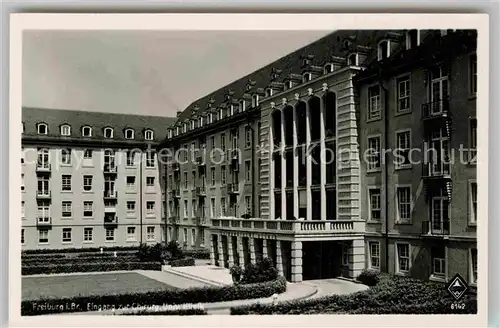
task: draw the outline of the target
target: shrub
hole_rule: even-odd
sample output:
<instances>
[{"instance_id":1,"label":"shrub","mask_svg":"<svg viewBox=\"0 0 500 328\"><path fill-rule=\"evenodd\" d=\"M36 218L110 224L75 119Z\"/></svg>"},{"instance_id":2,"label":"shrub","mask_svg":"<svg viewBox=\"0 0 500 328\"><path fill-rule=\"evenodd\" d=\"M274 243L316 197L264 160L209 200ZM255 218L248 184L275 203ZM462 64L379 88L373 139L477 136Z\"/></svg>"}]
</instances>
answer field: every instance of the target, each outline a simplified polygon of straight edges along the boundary
<instances>
[{"instance_id":1,"label":"shrub","mask_svg":"<svg viewBox=\"0 0 500 328\"><path fill-rule=\"evenodd\" d=\"M278 272L269 258L265 258L255 264L249 263L246 265L242 275L241 282L243 284L255 283L275 280L278 276Z\"/></svg>"},{"instance_id":2,"label":"shrub","mask_svg":"<svg viewBox=\"0 0 500 328\"><path fill-rule=\"evenodd\" d=\"M185 250L183 252L185 256L190 257L197 259L210 259L210 252L207 250Z\"/></svg>"},{"instance_id":3,"label":"shrub","mask_svg":"<svg viewBox=\"0 0 500 328\"><path fill-rule=\"evenodd\" d=\"M375 270L370 269L366 269L361 272L361 273L357 278L358 281L368 286L374 286L379 282L380 278L380 272Z\"/></svg>"},{"instance_id":4,"label":"shrub","mask_svg":"<svg viewBox=\"0 0 500 328\"><path fill-rule=\"evenodd\" d=\"M51 264L32 266L22 266L22 275L44 274L61 273L86 272L95 272L100 271L104 272L111 271L149 270L154 270L161 271L161 263L157 262L128 262L100 263L95 263L62 264Z\"/></svg>"},{"instance_id":5,"label":"shrub","mask_svg":"<svg viewBox=\"0 0 500 328\"><path fill-rule=\"evenodd\" d=\"M186 258L182 259L178 259L172 260L168 263L173 267L177 267L194 266L195 264L195 260L192 258Z\"/></svg>"},{"instance_id":6,"label":"shrub","mask_svg":"<svg viewBox=\"0 0 500 328\"><path fill-rule=\"evenodd\" d=\"M206 303L269 297L276 293L281 293L286 291L286 280L282 277L278 277L276 280L262 283L243 285L235 285L219 287L213 286L199 288L177 289L168 289L156 291L107 295L80 296L57 299L51 298L36 300L26 300L21 302L21 315L25 316L30 315L39 315L52 313L87 312L90 304L92 308L99 307L105 308L110 304L118 308L127 306L131 304L138 307L169 304L202 303ZM62 304L71 304L71 307L59 306Z\"/></svg>"},{"instance_id":7,"label":"shrub","mask_svg":"<svg viewBox=\"0 0 500 328\"><path fill-rule=\"evenodd\" d=\"M185 256L177 241L169 241L171 242L167 243L165 248L166 258L170 260L171 259L180 259L184 257Z\"/></svg>"}]
</instances>

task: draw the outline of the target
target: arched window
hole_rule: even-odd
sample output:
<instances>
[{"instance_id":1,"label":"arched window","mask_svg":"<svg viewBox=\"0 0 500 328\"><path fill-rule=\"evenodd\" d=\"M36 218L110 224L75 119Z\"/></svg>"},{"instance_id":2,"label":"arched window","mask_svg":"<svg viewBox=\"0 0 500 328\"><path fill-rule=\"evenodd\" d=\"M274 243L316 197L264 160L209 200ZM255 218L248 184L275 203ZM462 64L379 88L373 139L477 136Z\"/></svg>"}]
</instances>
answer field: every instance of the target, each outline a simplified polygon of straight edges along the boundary
<instances>
[{"instance_id":1,"label":"arched window","mask_svg":"<svg viewBox=\"0 0 500 328\"><path fill-rule=\"evenodd\" d=\"M307 72L305 73L304 73L302 78L303 82L304 83L310 81L312 77L311 74L312 73Z\"/></svg>"},{"instance_id":2,"label":"arched window","mask_svg":"<svg viewBox=\"0 0 500 328\"><path fill-rule=\"evenodd\" d=\"M148 140L153 140L154 136L154 135L153 131L148 129L148 130L145 131L145 139Z\"/></svg>"},{"instance_id":3,"label":"arched window","mask_svg":"<svg viewBox=\"0 0 500 328\"><path fill-rule=\"evenodd\" d=\"M191 130L194 130L195 128L195 122L194 118L191 122Z\"/></svg>"},{"instance_id":4,"label":"arched window","mask_svg":"<svg viewBox=\"0 0 500 328\"><path fill-rule=\"evenodd\" d=\"M254 94L252 97L252 107L257 107L259 104L259 96L258 94Z\"/></svg>"},{"instance_id":5,"label":"arched window","mask_svg":"<svg viewBox=\"0 0 500 328\"><path fill-rule=\"evenodd\" d=\"M110 139L108 138L113 138L113 129L110 127L106 127L104 130L104 137Z\"/></svg>"},{"instance_id":6,"label":"arched window","mask_svg":"<svg viewBox=\"0 0 500 328\"><path fill-rule=\"evenodd\" d=\"M130 128L128 128L127 130L126 128L124 135L125 135L125 139L134 139L134 130Z\"/></svg>"},{"instance_id":7,"label":"arched window","mask_svg":"<svg viewBox=\"0 0 500 328\"><path fill-rule=\"evenodd\" d=\"M285 84L285 89L287 90L292 88L293 86L293 82L291 81L287 81Z\"/></svg>"},{"instance_id":8,"label":"arched window","mask_svg":"<svg viewBox=\"0 0 500 328\"><path fill-rule=\"evenodd\" d=\"M245 100L240 100L239 104L239 108L241 112L246 110L246 104Z\"/></svg>"},{"instance_id":9,"label":"arched window","mask_svg":"<svg viewBox=\"0 0 500 328\"><path fill-rule=\"evenodd\" d=\"M92 135L92 128L89 126L86 126L82 127L82 136L85 137L91 137Z\"/></svg>"},{"instance_id":10,"label":"arched window","mask_svg":"<svg viewBox=\"0 0 500 328\"><path fill-rule=\"evenodd\" d=\"M271 88L267 88L266 91L266 97L271 97L273 94L273 89Z\"/></svg>"},{"instance_id":11,"label":"arched window","mask_svg":"<svg viewBox=\"0 0 500 328\"><path fill-rule=\"evenodd\" d=\"M187 123L184 123L183 130L184 133L188 132L187 131L187 127L188 127Z\"/></svg>"},{"instance_id":12,"label":"arched window","mask_svg":"<svg viewBox=\"0 0 500 328\"><path fill-rule=\"evenodd\" d=\"M168 138L172 138L172 131L170 128L167 132L167 136Z\"/></svg>"},{"instance_id":13,"label":"arched window","mask_svg":"<svg viewBox=\"0 0 500 328\"><path fill-rule=\"evenodd\" d=\"M203 117L200 117L199 120L199 127L202 127L203 125L203 121L204 121Z\"/></svg>"},{"instance_id":14,"label":"arched window","mask_svg":"<svg viewBox=\"0 0 500 328\"><path fill-rule=\"evenodd\" d=\"M358 66L358 55L355 53L351 54L350 54L348 58L348 64L351 66Z\"/></svg>"},{"instance_id":15,"label":"arched window","mask_svg":"<svg viewBox=\"0 0 500 328\"><path fill-rule=\"evenodd\" d=\"M213 113L209 113L208 120L208 124L211 124L213 121Z\"/></svg>"},{"instance_id":16,"label":"arched window","mask_svg":"<svg viewBox=\"0 0 500 328\"><path fill-rule=\"evenodd\" d=\"M65 124L60 127L60 134L63 136L70 136L71 134L71 127L69 125Z\"/></svg>"},{"instance_id":17,"label":"arched window","mask_svg":"<svg viewBox=\"0 0 500 328\"><path fill-rule=\"evenodd\" d=\"M327 63L324 67L324 72L325 74L332 73L334 68L334 67L332 63Z\"/></svg>"},{"instance_id":18,"label":"arched window","mask_svg":"<svg viewBox=\"0 0 500 328\"><path fill-rule=\"evenodd\" d=\"M378 45L378 61L383 60L389 57L390 55L390 45L389 41L385 40L383 41L381 41Z\"/></svg>"},{"instance_id":19,"label":"arched window","mask_svg":"<svg viewBox=\"0 0 500 328\"><path fill-rule=\"evenodd\" d=\"M48 133L48 128L47 124L43 123L39 123L37 126L37 130L38 134L47 135Z\"/></svg>"}]
</instances>

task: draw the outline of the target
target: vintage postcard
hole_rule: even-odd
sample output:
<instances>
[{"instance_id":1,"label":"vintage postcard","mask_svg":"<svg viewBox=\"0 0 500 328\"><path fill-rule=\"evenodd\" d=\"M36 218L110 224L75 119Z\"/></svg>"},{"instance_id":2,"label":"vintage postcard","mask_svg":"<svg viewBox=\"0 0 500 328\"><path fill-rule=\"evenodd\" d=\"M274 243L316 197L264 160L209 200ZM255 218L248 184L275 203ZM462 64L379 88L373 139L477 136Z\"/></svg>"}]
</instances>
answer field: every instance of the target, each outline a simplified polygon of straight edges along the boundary
<instances>
[{"instance_id":1,"label":"vintage postcard","mask_svg":"<svg viewBox=\"0 0 500 328\"><path fill-rule=\"evenodd\" d=\"M487 249L488 15L406 14L402 15L196 14L20 14L11 16L10 201L11 316L13 325L60 326L86 325L261 326L291 325L326 326L388 326L395 325L484 326L487 318ZM391 315L414 315L410 320Z\"/></svg>"}]
</instances>

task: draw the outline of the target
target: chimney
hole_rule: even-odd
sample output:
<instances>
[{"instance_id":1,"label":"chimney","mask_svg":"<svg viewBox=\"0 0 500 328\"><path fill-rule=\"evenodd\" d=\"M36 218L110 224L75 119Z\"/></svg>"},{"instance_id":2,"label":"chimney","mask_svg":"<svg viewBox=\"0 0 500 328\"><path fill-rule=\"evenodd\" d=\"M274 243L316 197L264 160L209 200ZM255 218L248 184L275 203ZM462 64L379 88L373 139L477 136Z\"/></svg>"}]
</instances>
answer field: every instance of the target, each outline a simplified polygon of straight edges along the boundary
<instances>
[{"instance_id":1,"label":"chimney","mask_svg":"<svg viewBox=\"0 0 500 328\"><path fill-rule=\"evenodd\" d=\"M176 116L178 118L181 116L182 112L183 111L177 111Z\"/></svg>"}]
</instances>

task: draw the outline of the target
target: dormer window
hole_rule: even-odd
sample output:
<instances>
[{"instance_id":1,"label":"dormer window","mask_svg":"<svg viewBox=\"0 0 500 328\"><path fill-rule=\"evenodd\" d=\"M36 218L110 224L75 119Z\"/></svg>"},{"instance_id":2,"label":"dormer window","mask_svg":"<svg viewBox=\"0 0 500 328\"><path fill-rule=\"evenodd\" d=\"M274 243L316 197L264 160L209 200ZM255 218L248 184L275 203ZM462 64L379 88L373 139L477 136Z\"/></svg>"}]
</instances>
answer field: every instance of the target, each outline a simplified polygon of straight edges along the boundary
<instances>
[{"instance_id":1,"label":"dormer window","mask_svg":"<svg viewBox=\"0 0 500 328\"><path fill-rule=\"evenodd\" d=\"M234 114L234 105L230 105L229 110L229 116L235 115Z\"/></svg>"},{"instance_id":2,"label":"dormer window","mask_svg":"<svg viewBox=\"0 0 500 328\"><path fill-rule=\"evenodd\" d=\"M134 139L134 130L129 128L125 130L125 139Z\"/></svg>"},{"instance_id":3,"label":"dormer window","mask_svg":"<svg viewBox=\"0 0 500 328\"><path fill-rule=\"evenodd\" d=\"M183 128L183 133L186 133L187 131L187 127L188 127L187 123L184 123Z\"/></svg>"},{"instance_id":4,"label":"dormer window","mask_svg":"<svg viewBox=\"0 0 500 328\"><path fill-rule=\"evenodd\" d=\"M92 135L92 128L89 126L86 126L82 127L82 136L85 137L91 137Z\"/></svg>"},{"instance_id":5,"label":"dormer window","mask_svg":"<svg viewBox=\"0 0 500 328\"><path fill-rule=\"evenodd\" d=\"M245 100L241 100L239 103L239 108L241 112L246 110L246 104Z\"/></svg>"},{"instance_id":6,"label":"dormer window","mask_svg":"<svg viewBox=\"0 0 500 328\"><path fill-rule=\"evenodd\" d=\"M47 135L48 133L48 129L47 124L43 123L39 123L37 126L37 130L38 134Z\"/></svg>"},{"instance_id":7,"label":"dormer window","mask_svg":"<svg viewBox=\"0 0 500 328\"><path fill-rule=\"evenodd\" d=\"M348 55L348 62L349 66L358 66L358 55L355 53Z\"/></svg>"},{"instance_id":8,"label":"dormer window","mask_svg":"<svg viewBox=\"0 0 500 328\"><path fill-rule=\"evenodd\" d=\"M271 97L273 94L273 89L269 88L267 88L265 93L266 95L266 97Z\"/></svg>"},{"instance_id":9,"label":"dormer window","mask_svg":"<svg viewBox=\"0 0 500 328\"><path fill-rule=\"evenodd\" d=\"M145 133L145 139L148 140L153 140L154 135L152 130L146 130Z\"/></svg>"},{"instance_id":10,"label":"dormer window","mask_svg":"<svg viewBox=\"0 0 500 328\"><path fill-rule=\"evenodd\" d=\"M419 30L415 29L411 29L413 30L409 30L406 34L406 49L412 49L416 48L419 44L419 39L420 35L419 34Z\"/></svg>"},{"instance_id":11,"label":"dormer window","mask_svg":"<svg viewBox=\"0 0 500 328\"><path fill-rule=\"evenodd\" d=\"M104 137L107 138L113 138L113 129L110 127L106 127L104 130Z\"/></svg>"},{"instance_id":12,"label":"dormer window","mask_svg":"<svg viewBox=\"0 0 500 328\"><path fill-rule=\"evenodd\" d=\"M390 53L390 42L386 40L382 41L381 41L378 46L378 61L383 60L389 57Z\"/></svg>"},{"instance_id":13,"label":"dormer window","mask_svg":"<svg viewBox=\"0 0 500 328\"><path fill-rule=\"evenodd\" d=\"M293 82L291 81L287 81L285 84L285 89L291 89L293 86Z\"/></svg>"},{"instance_id":14,"label":"dormer window","mask_svg":"<svg viewBox=\"0 0 500 328\"><path fill-rule=\"evenodd\" d=\"M258 94L254 94L252 97L252 107L257 107L259 104L259 96Z\"/></svg>"},{"instance_id":15,"label":"dormer window","mask_svg":"<svg viewBox=\"0 0 500 328\"><path fill-rule=\"evenodd\" d=\"M311 73L307 72L305 74L304 72L302 79L303 83L309 82L311 79L312 78Z\"/></svg>"},{"instance_id":16,"label":"dormer window","mask_svg":"<svg viewBox=\"0 0 500 328\"><path fill-rule=\"evenodd\" d=\"M327 63L324 68L324 72L325 74L332 73L334 69L334 67L332 63Z\"/></svg>"},{"instance_id":17,"label":"dormer window","mask_svg":"<svg viewBox=\"0 0 500 328\"><path fill-rule=\"evenodd\" d=\"M199 127L202 127L203 125L203 120L204 122L203 117L200 117L199 120Z\"/></svg>"},{"instance_id":18,"label":"dormer window","mask_svg":"<svg viewBox=\"0 0 500 328\"><path fill-rule=\"evenodd\" d=\"M168 138L172 138L172 130L168 130L167 134Z\"/></svg>"},{"instance_id":19,"label":"dormer window","mask_svg":"<svg viewBox=\"0 0 500 328\"><path fill-rule=\"evenodd\" d=\"M221 109L223 108L219 109L219 119L222 119L223 117L223 109Z\"/></svg>"},{"instance_id":20,"label":"dormer window","mask_svg":"<svg viewBox=\"0 0 500 328\"><path fill-rule=\"evenodd\" d=\"M70 136L71 134L71 127L69 125L65 124L60 127L60 132L62 136Z\"/></svg>"},{"instance_id":21,"label":"dormer window","mask_svg":"<svg viewBox=\"0 0 500 328\"><path fill-rule=\"evenodd\" d=\"M180 131L180 127L178 125L176 128L176 135L179 135Z\"/></svg>"},{"instance_id":22,"label":"dormer window","mask_svg":"<svg viewBox=\"0 0 500 328\"><path fill-rule=\"evenodd\" d=\"M211 124L213 121L213 114L211 113L209 113L208 118L208 124Z\"/></svg>"},{"instance_id":23,"label":"dormer window","mask_svg":"<svg viewBox=\"0 0 500 328\"><path fill-rule=\"evenodd\" d=\"M195 128L195 120L192 120L191 123L191 130L194 130Z\"/></svg>"}]
</instances>

